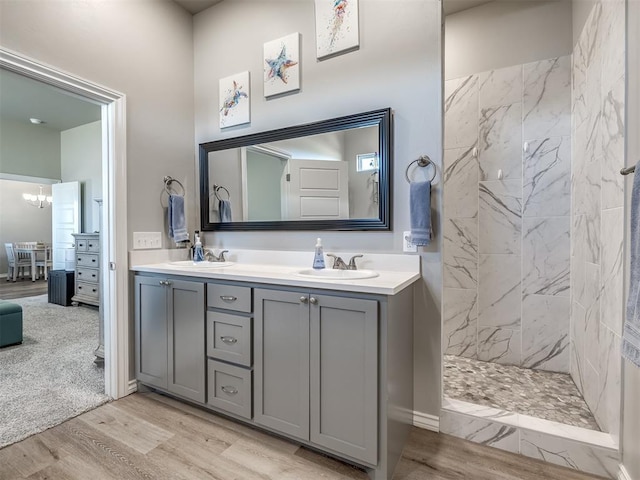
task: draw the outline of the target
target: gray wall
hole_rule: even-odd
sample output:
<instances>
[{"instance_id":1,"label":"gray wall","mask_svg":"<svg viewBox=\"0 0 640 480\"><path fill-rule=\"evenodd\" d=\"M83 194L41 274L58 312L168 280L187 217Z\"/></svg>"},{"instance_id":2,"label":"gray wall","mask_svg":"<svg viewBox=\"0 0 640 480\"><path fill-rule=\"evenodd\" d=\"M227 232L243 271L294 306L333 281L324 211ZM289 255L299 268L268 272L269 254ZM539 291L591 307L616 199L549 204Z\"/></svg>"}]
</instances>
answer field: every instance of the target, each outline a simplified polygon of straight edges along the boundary
<instances>
[{"instance_id":1,"label":"gray wall","mask_svg":"<svg viewBox=\"0 0 640 480\"><path fill-rule=\"evenodd\" d=\"M589 16L590 13L594 6L598 3L597 0L574 0L571 2L572 18L573 46L577 43Z\"/></svg>"},{"instance_id":2,"label":"gray wall","mask_svg":"<svg viewBox=\"0 0 640 480\"><path fill-rule=\"evenodd\" d=\"M281 219L282 202L281 189L281 181L284 170L286 164L281 158L257 152L247 151L247 175L248 219L251 221L271 221Z\"/></svg>"},{"instance_id":3,"label":"gray wall","mask_svg":"<svg viewBox=\"0 0 640 480\"><path fill-rule=\"evenodd\" d=\"M190 230L195 226L196 210L194 201L197 188L195 181L193 140L193 44L191 15L170 0L138 0L126 3L114 0L98 2L44 2L37 0L24 0L19 2L0 2L0 44L4 47L83 78L119 91L127 95L127 177L128 187L127 210L130 248L133 231L167 231L166 220L166 197L163 193L163 176L170 175L183 183L187 192L187 223ZM168 237L164 236L164 247L169 245Z\"/></svg>"},{"instance_id":4,"label":"gray wall","mask_svg":"<svg viewBox=\"0 0 640 480\"><path fill-rule=\"evenodd\" d=\"M350 218L368 218L377 217L378 214L379 204L374 202L374 190L375 186L373 180L372 171L357 172L357 154L373 153L377 151L378 132L376 128L361 128L352 131L345 138L345 159L348 163L349 185L349 214Z\"/></svg>"},{"instance_id":5,"label":"gray wall","mask_svg":"<svg viewBox=\"0 0 640 480\"><path fill-rule=\"evenodd\" d=\"M360 50L319 62L315 57L314 2L293 2L282 0L263 2L237 0L218 4L194 17L196 137L198 143L387 107L393 107L395 139L393 191L393 231L384 233L368 232L322 232L325 251L354 251L402 252L402 231L409 228L408 185L404 177L404 168L421 154L428 154L440 167L442 150L441 5L438 0L364 0L360 2ZM439 218L436 214L435 221L438 235L433 244L421 252L422 278L416 290L414 331L415 351L415 410L438 415L440 403L440 315L442 266ZM301 32L301 92L268 101L263 98L262 77L263 68L262 49L263 43L293 32ZM211 105L218 105L218 79L245 70L252 72L251 125L220 131L216 111ZM318 232L236 232L218 232L205 235L207 245L229 248L258 248L280 250L313 250ZM441 192L436 186L432 196L437 213L441 210Z\"/></svg>"},{"instance_id":6,"label":"gray wall","mask_svg":"<svg viewBox=\"0 0 640 480\"><path fill-rule=\"evenodd\" d=\"M572 15L570 0L552 1L518 1L497 0L446 17L445 66L445 78L450 79L509 66L557 57L570 54L572 50Z\"/></svg>"},{"instance_id":7,"label":"gray wall","mask_svg":"<svg viewBox=\"0 0 640 480\"><path fill-rule=\"evenodd\" d=\"M61 177L63 182L79 181L81 185L82 201L82 221L81 226L82 232L90 232L99 231L99 215L98 204L93 200L102 198L102 123L98 121L60 132L61 152Z\"/></svg>"},{"instance_id":8,"label":"gray wall","mask_svg":"<svg viewBox=\"0 0 640 480\"><path fill-rule=\"evenodd\" d=\"M60 133L45 126L5 119L0 122L0 173L57 179L61 178L60 155ZM5 26L0 19L0 26ZM0 12L2 12L2 4L0 4Z\"/></svg>"},{"instance_id":9,"label":"gray wall","mask_svg":"<svg viewBox=\"0 0 640 480\"><path fill-rule=\"evenodd\" d=\"M623 395L622 426L621 438L622 462L632 480L640 480L640 405L637 401L640 397L640 369L624 360ZM628 36L627 41L627 85L636 86L640 84L640 1L629 1L627 5ZM640 131L640 91L636 88L627 88L627 132L636 132ZM640 138L636 135L626 135L627 154L626 165L635 165L640 157ZM626 198L627 196L625 225L629 225L629 202L633 175L629 175L625 182ZM624 264L628 266L630 256L626 255ZM629 238L627 234L627 247ZM626 247L626 252L631 251Z\"/></svg>"}]
</instances>

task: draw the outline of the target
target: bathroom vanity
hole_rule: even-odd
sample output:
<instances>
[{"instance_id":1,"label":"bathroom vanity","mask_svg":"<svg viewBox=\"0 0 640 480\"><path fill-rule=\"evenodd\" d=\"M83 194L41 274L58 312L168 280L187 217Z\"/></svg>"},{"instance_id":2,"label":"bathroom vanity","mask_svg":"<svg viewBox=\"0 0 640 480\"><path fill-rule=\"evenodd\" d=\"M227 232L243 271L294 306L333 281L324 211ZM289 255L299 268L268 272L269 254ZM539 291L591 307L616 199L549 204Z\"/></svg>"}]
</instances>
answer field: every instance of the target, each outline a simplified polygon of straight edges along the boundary
<instances>
[{"instance_id":1,"label":"bathroom vanity","mask_svg":"<svg viewBox=\"0 0 640 480\"><path fill-rule=\"evenodd\" d=\"M244 259L226 267L196 267L184 262L167 262L135 266L135 310L136 374L140 383L282 436L366 468L372 479L390 479L412 424L413 399L413 284L419 277L419 258L399 255L371 255L367 267L379 274L374 278L355 280L326 280L299 276L295 254L288 265L280 259L277 265L254 263L255 253L241 253L231 258Z\"/></svg>"}]
</instances>

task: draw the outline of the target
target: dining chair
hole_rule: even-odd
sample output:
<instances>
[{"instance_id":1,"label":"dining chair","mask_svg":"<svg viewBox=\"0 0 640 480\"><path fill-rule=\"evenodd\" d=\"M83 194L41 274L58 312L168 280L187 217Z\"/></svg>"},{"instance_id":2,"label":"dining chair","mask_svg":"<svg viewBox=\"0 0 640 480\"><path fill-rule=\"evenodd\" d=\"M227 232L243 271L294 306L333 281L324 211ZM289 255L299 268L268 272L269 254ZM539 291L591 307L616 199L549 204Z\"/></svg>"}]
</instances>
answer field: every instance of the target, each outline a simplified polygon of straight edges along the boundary
<instances>
[{"instance_id":1,"label":"dining chair","mask_svg":"<svg viewBox=\"0 0 640 480\"><path fill-rule=\"evenodd\" d=\"M42 267L44 278L46 281L48 278L48 272L52 267L51 246L45 245L43 253L38 251L36 259L36 267L38 270Z\"/></svg>"},{"instance_id":2,"label":"dining chair","mask_svg":"<svg viewBox=\"0 0 640 480\"><path fill-rule=\"evenodd\" d=\"M20 273L21 278L24 278L24 271L25 267L31 268L31 262L30 258L26 254L24 257L16 254L14 250L14 244L10 243L5 243L5 247L8 261L7 282L11 278L15 282L17 279L18 273Z\"/></svg>"}]
</instances>

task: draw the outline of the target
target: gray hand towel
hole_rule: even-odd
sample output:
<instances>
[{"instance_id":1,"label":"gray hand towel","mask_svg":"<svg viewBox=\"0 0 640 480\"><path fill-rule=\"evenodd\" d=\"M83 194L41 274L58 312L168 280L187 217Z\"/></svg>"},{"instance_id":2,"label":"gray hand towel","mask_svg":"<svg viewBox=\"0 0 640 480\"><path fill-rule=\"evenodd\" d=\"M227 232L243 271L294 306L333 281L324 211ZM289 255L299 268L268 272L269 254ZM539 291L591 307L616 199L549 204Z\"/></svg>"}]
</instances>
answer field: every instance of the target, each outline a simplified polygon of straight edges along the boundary
<instances>
[{"instance_id":1,"label":"gray hand towel","mask_svg":"<svg viewBox=\"0 0 640 480\"><path fill-rule=\"evenodd\" d=\"M431 181L423 181L421 182L410 182L410 212L411 234L411 242L418 246L422 246L429 245L432 237L431 216Z\"/></svg>"},{"instance_id":2,"label":"gray hand towel","mask_svg":"<svg viewBox=\"0 0 640 480\"><path fill-rule=\"evenodd\" d=\"M168 211L169 236L177 243L189 240L189 236L186 227L186 223L184 205L184 197L180 195L169 194Z\"/></svg>"},{"instance_id":3,"label":"gray hand towel","mask_svg":"<svg viewBox=\"0 0 640 480\"><path fill-rule=\"evenodd\" d=\"M635 365L640 367L640 161L637 166L632 188L632 192L630 217L630 276L629 289L623 334L622 355Z\"/></svg>"},{"instance_id":4,"label":"gray hand towel","mask_svg":"<svg viewBox=\"0 0 640 480\"><path fill-rule=\"evenodd\" d=\"M228 200L219 200L219 208L220 222L224 223L228 222L232 222L232 217L231 202Z\"/></svg>"}]
</instances>

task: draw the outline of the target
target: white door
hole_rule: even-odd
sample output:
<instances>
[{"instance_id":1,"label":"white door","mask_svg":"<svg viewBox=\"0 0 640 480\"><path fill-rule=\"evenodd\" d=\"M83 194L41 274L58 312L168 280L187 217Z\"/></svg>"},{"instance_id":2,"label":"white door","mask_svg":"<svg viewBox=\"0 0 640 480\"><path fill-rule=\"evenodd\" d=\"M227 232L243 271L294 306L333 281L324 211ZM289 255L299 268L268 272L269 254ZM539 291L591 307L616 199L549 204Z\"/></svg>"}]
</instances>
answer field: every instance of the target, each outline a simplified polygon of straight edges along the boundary
<instances>
[{"instance_id":1,"label":"white door","mask_svg":"<svg viewBox=\"0 0 640 480\"><path fill-rule=\"evenodd\" d=\"M54 270L64 270L73 271L75 268L75 250L73 233L80 233L80 182L71 182L52 184L52 195L53 199L52 210L52 262Z\"/></svg>"},{"instance_id":2,"label":"white door","mask_svg":"<svg viewBox=\"0 0 640 480\"><path fill-rule=\"evenodd\" d=\"M343 219L349 218L348 184L348 177L347 162L339 161L311 160L301 160L289 159L287 167L287 175L283 184L283 219L298 220Z\"/></svg>"}]
</instances>

